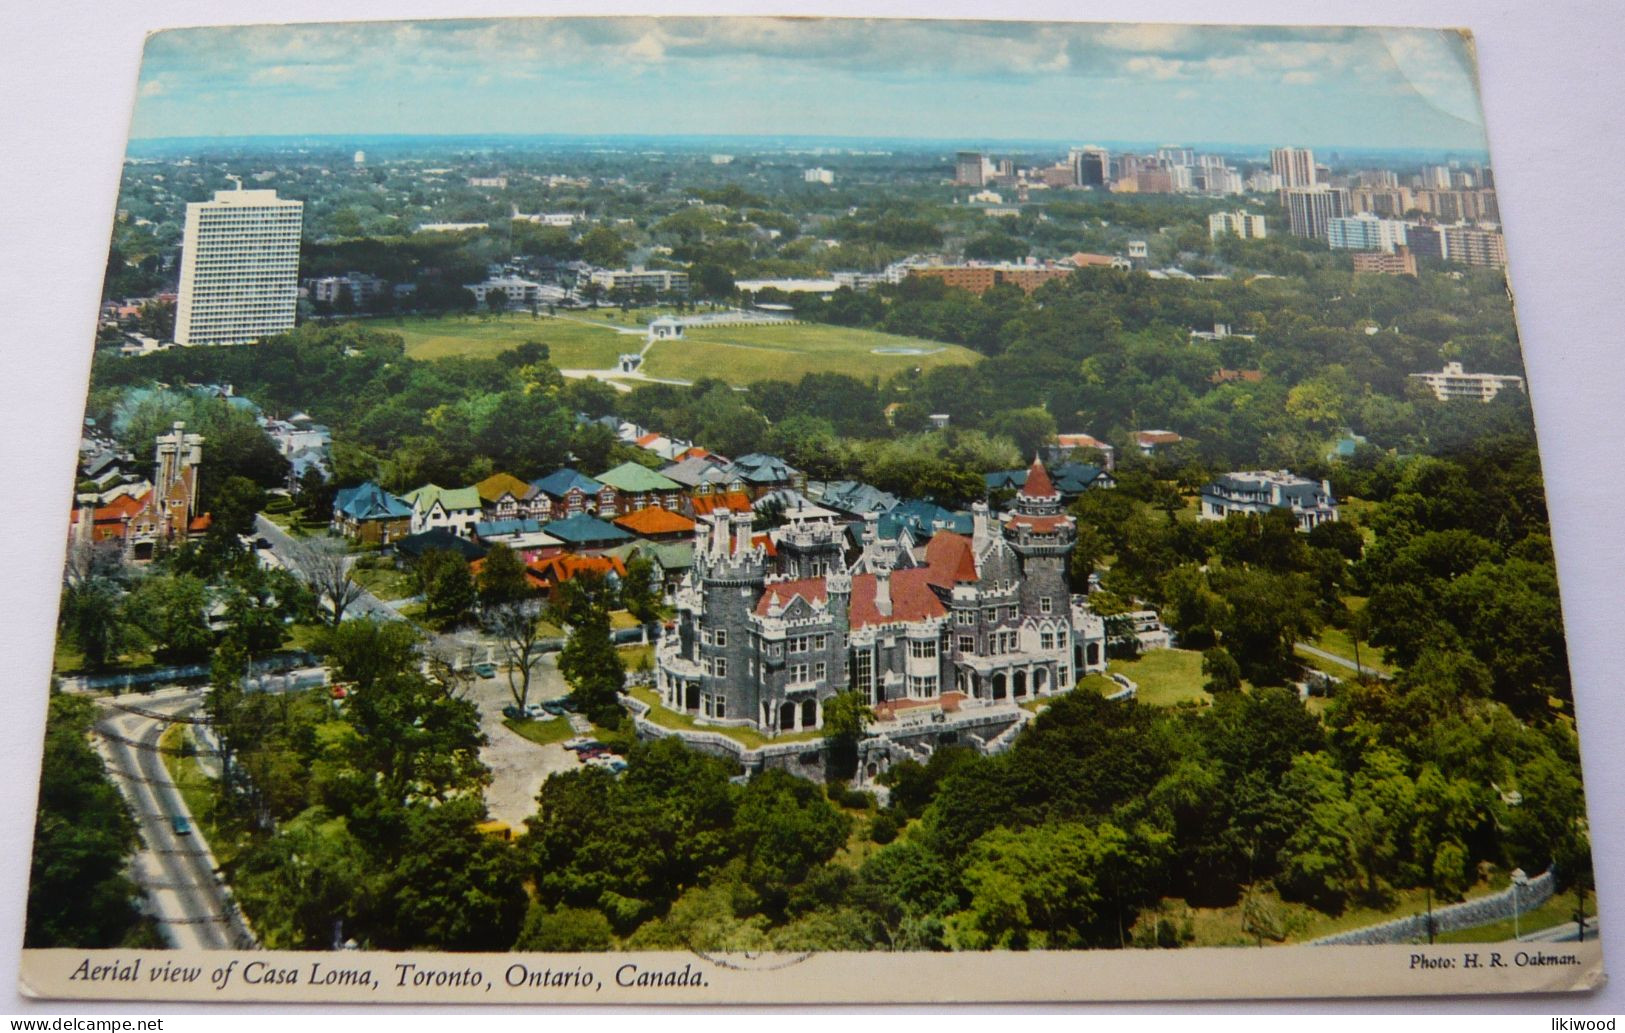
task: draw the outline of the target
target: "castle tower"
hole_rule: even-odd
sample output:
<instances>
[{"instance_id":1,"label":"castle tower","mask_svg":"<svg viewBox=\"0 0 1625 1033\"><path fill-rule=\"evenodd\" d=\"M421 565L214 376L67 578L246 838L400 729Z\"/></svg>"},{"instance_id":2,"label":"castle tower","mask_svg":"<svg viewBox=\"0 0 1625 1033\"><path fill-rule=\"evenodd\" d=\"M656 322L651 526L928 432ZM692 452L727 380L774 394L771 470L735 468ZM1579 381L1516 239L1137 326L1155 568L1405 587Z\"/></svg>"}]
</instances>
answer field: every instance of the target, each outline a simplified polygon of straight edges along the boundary
<instances>
[{"instance_id":1,"label":"castle tower","mask_svg":"<svg viewBox=\"0 0 1625 1033\"><path fill-rule=\"evenodd\" d=\"M700 598L684 643L698 666L697 684L682 707L700 716L723 719L752 717L757 711L755 682L748 675L754 659L749 617L762 593L767 574L766 549L752 543L752 518L749 511L735 515L724 509L703 518L699 526L693 567Z\"/></svg>"},{"instance_id":2,"label":"castle tower","mask_svg":"<svg viewBox=\"0 0 1625 1033\"><path fill-rule=\"evenodd\" d=\"M1004 518L1005 538L1020 562L1022 574L1021 607L1024 615L1038 616L1049 615L1063 616L1069 613L1070 594L1067 576L1067 564L1076 540L1076 527L1073 518L1062 511L1060 494L1049 477L1040 459L1036 455L1024 485L1016 497L1014 510Z\"/></svg>"}]
</instances>

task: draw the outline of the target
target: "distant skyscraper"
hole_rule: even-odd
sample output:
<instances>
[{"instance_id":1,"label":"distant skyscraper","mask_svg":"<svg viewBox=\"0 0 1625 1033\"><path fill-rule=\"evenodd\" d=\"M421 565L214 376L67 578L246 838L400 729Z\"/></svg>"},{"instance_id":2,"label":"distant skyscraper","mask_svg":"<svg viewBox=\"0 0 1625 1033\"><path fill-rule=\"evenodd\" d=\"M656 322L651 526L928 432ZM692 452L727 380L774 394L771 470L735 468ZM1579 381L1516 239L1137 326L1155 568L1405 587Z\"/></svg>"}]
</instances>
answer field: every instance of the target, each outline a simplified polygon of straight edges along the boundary
<instances>
[{"instance_id":1,"label":"distant skyscraper","mask_svg":"<svg viewBox=\"0 0 1625 1033\"><path fill-rule=\"evenodd\" d=\"M1074 174L1074 183L1079 186L1102 187L1111 182L1111 161L1109 153L1104 147L1086 146L1072 149L1069 156Z\"/></svg>"},{"instance_id":2,"label":"distant skyscraper","mask_svg":"<svg viewBox=\"0 0 1625 1033\"><path fill-rule=\"evenodd\" d=\"M295 322L298 266L302 226L302 201L279 199L274 190L238 190L217 192L213 201L188 203L183 241L175 336L178 345L217 345L246 343L292 329Z\"/></svg>"},{"instance_id":3,"label":"distant skyscraper","mask_svg":"<svg viewBox=\"0 0 1625 1033\"><path fill-rule=\"evenodd\" d=\"M956 154L955 181L957 185L980 187L984 185L984 156L979 152L960 151Z\"/></svg>"},{"instance_id":4,"label":"distant skyscraper","mask_svg":"<svg viewBox=\"0 0 1625 1033\"><path fill-rule=\"evenodd\" d=\"M1320 185L1284 190L1290 230L1294 236L1327 240L1329 221L1349 214L1349 196L1347 190Z\"/></svg>"},{"instance_id":5,"label":"distant skyscraper","mask_svg":"<svg viewBox=\"0 0 1625 1033\"><path fill-rule=\"evenodd\" d=\"M354 166L360 167L365 165L366 158L364 150L358 150L354 153L353 162Z\"/></svg>"},{"instance_id":6,"label":"distant skyscraper","mask_svg":"<svg viewBox=\"0 0 1625 1033\"><path fill-rule=\"evenodd\" d=\"M1271 172L1279 177L1283 189L1312 186L1317 183L1316 166L1312 150L1304 148L1283 147L1271 150Z\"/></svg>"}]
</instances>

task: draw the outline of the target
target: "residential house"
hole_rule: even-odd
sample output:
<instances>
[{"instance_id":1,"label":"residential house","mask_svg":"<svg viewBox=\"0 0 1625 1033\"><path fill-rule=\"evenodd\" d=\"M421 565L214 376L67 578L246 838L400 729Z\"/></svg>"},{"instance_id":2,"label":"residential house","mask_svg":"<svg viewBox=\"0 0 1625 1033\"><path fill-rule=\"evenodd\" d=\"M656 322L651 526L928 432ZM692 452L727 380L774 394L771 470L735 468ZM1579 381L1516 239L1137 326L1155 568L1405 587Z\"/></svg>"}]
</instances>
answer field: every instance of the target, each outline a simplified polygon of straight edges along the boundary
<instances>
[{"instance_id":1,"label":"residential house","mask_svg":"<svg viewBox=\"0 0 1625 1033\"><path fill-rule=\"evenodd\" d=\"M807 484L806 476L778 457L759 453L752 453L734 460L728 469L743 481L753 501L770 491L780 488L792 488L798 491L805 491Z\"/></svg>"},{"instance_id":2,"label":"residential house","mask_svg":"<svg viewBox=\"0 0 1625 1033\"><path fill-rule=\"evenodd\" d=\"M479 497L484 517L489 520L503 520L530 517L530 501L535 493L531 485L505 472L498 472L478 482L474 487Z\"/></svg>"},{"instance_id":3,"label":"residential house","mask_svg":"<svg viewBox=\"0 0 1625 1033\"><path fill-rule=\"evenodd\" d=\"M638 537L651 542L681 542L693 540L695 521L675 511L658 507L648 507L614 518L614 525Z\"/></svg>"},{"instance_id":4,"label":"residential house","mask_svg":"<svg viewBox=\"0 0 1625 1033\"><path fill-rule=\"evenodd\" d=\"M828 481L820 484L809 483L808 494L824 507L832 510L850 519L861 519L868 515L888 512L899 504L899 500L896 496L865 483L853 480Z\"/></svg>"},{"instance_id":5,"label":"residential house","mask_svg":"<svg viewBox=\"0 0 1625 1033\"><path fill-rule=\"evenodd\" d=\"M365 544L378 545L390 543L412 532L412 507L403 500L385 491L371 481L350 488L340 489L335 497L332 524L333 530Z\"/></svg>"},{"instance_id":6,"label":"residential house","mask_svg":"<svg viewBox=\"0 0 1625 1033\"><path fill-rule=\"evenodd\" d=\"M632 540L633 535L622 529L595 517L584 514L579 514L565 519L551 522L542 527L543 532L556 539L569 551L585 551L612 548Z\"/></svg>"},{"instance_id":7,"label":"residential house","mask_svg":"<svg viewBox=\"0 0 1625 1033\"><path fill-rule=\"evenodd\" d=\"M598 475L596 481L615 490L614 513L630 513L644 508L655 507L676 511L681 507L684 495L683 487L677 482L647 467L628 461Z\"/></svg>"},{"instance_id":8,"label":"residential house","mask_svg":"<svg viewBox=\"0 0 1625 1033\"><path fill-rule=\"evenodd\" d=\"M614 516L616 512L616 490L571 468L563 468L531 483L536 493L532 499L533 514L539 519L560 520L577 515L588 514Z\"/></svg>"},{"instance_id":9,"label":"residential house","mask_svg":"<svg viewBox=\"0 0 1625 1033\"><path fill-rule=\"evenodd\" d=\"M1320 524L1338 520L1338 507L1328 480L1313 481L1283 470L1233 472L1222 475L1201 490L1200 518L1204 520L1221 520L1235 514L1261 514L1277 509L1288 510L1295 516L1299 531L1307 532Z\"/></svg>"},{"instance_id":10,"label":"residential house","mask_svg":"<svg viewBox=\"0 0 1625 1033\"><path fill-rule=\"evenodd\" d=\"M464 537L471 536L474 525L483 518L483 501L476 487L448 489L427 483L401 497L413 507L412 532L418 534L433 528L444 528Z\"/></svg>"},{"instance_id":11,"label":"residential house","mask_svg":"<svg viewBox=\"0 0 1625 1033\"><path fill-rule=\"evenodd\" d=\"M584 574L598 575L613 585L618 585L626 575L626 568L623 560L617 556L597 555L578 555L565 553L527 563L527 572L532 582L544 596L552 597L560 585Z\"/></svg>"}]
</instances>

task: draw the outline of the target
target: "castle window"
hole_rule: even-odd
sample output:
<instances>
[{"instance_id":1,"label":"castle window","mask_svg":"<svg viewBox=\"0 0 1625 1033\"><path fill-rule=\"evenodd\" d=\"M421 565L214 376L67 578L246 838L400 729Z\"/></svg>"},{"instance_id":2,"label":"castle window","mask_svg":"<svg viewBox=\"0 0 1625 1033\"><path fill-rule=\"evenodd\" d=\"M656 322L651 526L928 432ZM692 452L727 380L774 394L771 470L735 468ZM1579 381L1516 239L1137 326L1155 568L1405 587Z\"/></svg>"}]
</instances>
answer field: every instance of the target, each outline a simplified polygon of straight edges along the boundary
<instances>
[{"instance_id":1,"label":"castle window","mask_svg":"<svg viewBox=\"0 0 1625 1033\"><path fill-rule=\"evenodd\" d=\"M821 651L826 649L828 645L828 634L819 634L814 637L814 649Z\"/></svg>"},{"instance_id":2,"label":"castle window","mask_svg":"<svg viewBox=\"0 0 1625 1033\"><path fill-rule=\"evenodd\" d=\"M1039 603L1041 612L1047 614L1051 613L1053 608L1053 603L1051 597L1045 596L1040 598Z\"/></svg>"},{"instance_id":3,"label":"castle window","mask_svg":"<svg viewBox=\"0 0 1625 1033\"><path fill-rule=\"evenodd\" d=\"M937 655L937 642L933 640L910 640L910 656L916 659L934 659Z\"/></svg>"},{"instance_id":4,"label":"castle window","mask_svg":"<svg viewBox=\"0 0 1625 1033\"><path fill-rule=\"evenodd\" d=\"M974 654L976 650L976 641L974 636L969 636L961 635L958 639L958 644L959 652L963 654Z\"/></svg>"},{"instance_id":5,"label":"castle window","mask_svg":"<svg viewBox=\"0 0 1625 1033\"><path fill-rule=\"evenodd\" d=\"M791 664L787 669L788 678L789 684L799 684L806 683L809 679L809 665L805 663Z\"/></svg>"},{"instance_id":6,"label":"castle window","mask_svg":"<svg viewBox=\"0 0 1625 1033\"><path fill-rule=\"evenodd\" d=\"M814 663L813 674L814 681L824 681L827 677L827 664L823 662Z\"/></svg>"},{"instance_id":7,"label":"castle window","mask_svg":"<svg viewBox=\"0 0 1625 1033\"><path fill-rule=\"evenodd\" d=\"M727 630L718 628L713 634L713 644L720 647L727 645Z\"/></svg>"},{"instance_id":8,"label":"castle window","mask_svg":"<svg viewBox=\"0 0 1625 1033\"><path fill-rule=\"evenodd\" d=\"M725 677L727 674L727 660L723 657L717 657L714 663L715 671L715 675L719 677Z\"/></svg>"},{"instance_id":9,"label":"castle window","mask_svg":"<svg viewBox=\"0 0 1625 1033\"><path fill-rule=\"evenodd\" d=\"M852 679L854 689L863 692L866 701L872 702L871 694L873 687L873 654L866 650L862 650L855 653L855 672Z\"/></svg>"},{"instance_id":10,"label":"castle window","mask_svg":"<svg viewBox=\"0 0 1625 1033\"><path fill-rule=\"evenodd\" d=\"M964 626L970 626L976 624L976 614L974 610L961 610L957 612L957 624Z\"/></svg>"}]
</instances>

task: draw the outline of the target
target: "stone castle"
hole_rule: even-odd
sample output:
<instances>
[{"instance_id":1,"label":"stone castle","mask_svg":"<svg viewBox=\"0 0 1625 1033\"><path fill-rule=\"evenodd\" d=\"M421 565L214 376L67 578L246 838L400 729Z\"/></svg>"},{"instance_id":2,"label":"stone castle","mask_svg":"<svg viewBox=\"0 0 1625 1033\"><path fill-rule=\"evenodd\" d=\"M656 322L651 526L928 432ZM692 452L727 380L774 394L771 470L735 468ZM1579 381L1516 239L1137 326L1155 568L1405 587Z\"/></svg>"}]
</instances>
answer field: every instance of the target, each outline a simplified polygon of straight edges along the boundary
<instances>
[{"instance_id":1,"label":"stone castle","mask_svg":"<svg viewBox=\"0 0 1625 1033\"><path fill-rule=\"evenodd\" d=\"M1067 566L1077 530L1041 462L1035 461L1011 511L995 518L984 504L975 505L970 536L939 529L921 546L904 530L894 539L879 538L876 520L869 520L850 560L842 526L830 521L796 520L768 535L753 533L751 513L716 512L698 524L693 567L677 591L677 624L657 649L657 686L664 705L703 724L745 726L772 735L821 728L825 701L837 693L853 689L884 718L918 707L959 711L1012 705L1070 690L1082 674L1105 670L1104 622L1068 591Z\"/></svg>"}]
</instances>

